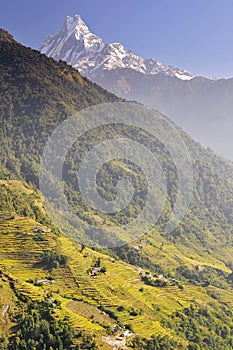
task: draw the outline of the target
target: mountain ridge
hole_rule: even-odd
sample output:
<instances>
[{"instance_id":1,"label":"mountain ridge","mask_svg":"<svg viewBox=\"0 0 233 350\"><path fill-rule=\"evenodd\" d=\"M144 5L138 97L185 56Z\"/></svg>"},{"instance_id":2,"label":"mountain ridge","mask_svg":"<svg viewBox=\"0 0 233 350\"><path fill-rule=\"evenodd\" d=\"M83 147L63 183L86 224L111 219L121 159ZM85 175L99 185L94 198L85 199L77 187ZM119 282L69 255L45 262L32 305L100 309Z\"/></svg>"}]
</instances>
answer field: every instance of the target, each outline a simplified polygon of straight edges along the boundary
<instances>
[{"instance_id":1,"label":"mountain ridge","mask_svg":"<svg viewBox=\"0 0 233 350\"><path fill-rule=\"evenodd\" d=\"M81 74L93 78L97 75L100 70L109 70L119 68L130 68L147 75L163 74L169 76L175 76L180 79L187 80L194 78L191 74L186 71L170 66L166 66L151 58L145 59L136 55L131 51L127 49L121 44L117 42L106 44L97 36L91 32L79 15L72 16L74 17L67 16L62 31L47 38L42 46L41 45L40 51L45 54L52 57L57 60L63 60L70 64L75 68L79 70Z\"/></svg>"},{"instance_id":2,"label":"mountain ridge","mask_svg":"<svg viewBox=\"0 0 233 350\"><path fill-rule=\"evenodd\" d=\"M57 41L62 40L62 51L56 50L57 45L55 41L48 41L48 46L42 46L41 51L58 60L64 60L90 79L113 93L125 99L137 101L148 107L154 108L174 121L179 125L195 139L200 142L206 147L210 147L216 152L226 158L233 160L232 150L233 146L232 138L233 128L232 118L233 98L233 79L219 79L194 76L189 73L170 66L166 66L155 60L145 59L135 55L119 43L105 44L100 40L98 47L93 46L86 49L76 40L74 33L67 42L61 31L57 36ZM49 45L53 46L53 53L49 49Z\"/></svg>"},{"instance_id":3,"label":"mountain ridge","mask_svg":"<svg viewBox=\"0 0 233 350\"><path fill-rule=\"evenodd\" d=\"M9 32L2 28L0 28L0 41L3 42L16 42L11 34L9 34Z\"/></svg>"}]
</instances>

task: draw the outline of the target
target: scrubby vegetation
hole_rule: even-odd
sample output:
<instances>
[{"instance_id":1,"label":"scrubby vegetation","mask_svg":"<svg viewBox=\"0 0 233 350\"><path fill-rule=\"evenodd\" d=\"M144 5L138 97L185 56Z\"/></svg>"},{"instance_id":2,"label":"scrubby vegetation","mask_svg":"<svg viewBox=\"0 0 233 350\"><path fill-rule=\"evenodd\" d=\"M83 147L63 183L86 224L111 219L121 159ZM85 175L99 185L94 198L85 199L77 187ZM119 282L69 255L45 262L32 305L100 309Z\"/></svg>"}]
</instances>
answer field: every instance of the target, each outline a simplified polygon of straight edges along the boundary
<instances>
[{"instance_id":1,"label":"scrubby vegetation","mask_svg":"<svg viewBox=\"0 0 233 350\"><path fill-rule=\"evenodd\" d=\"M73 330L69 326L66 321L61 321L57 322L52 315L51 304L44 302L37 304L29 305L28 315L24 318L20 314L15 316L18 317L18 325L16 334L10 341L8 348L10 350L22 350L35 349L42 350L63 349L68 350L80 348L75 344L75 336ZM89 347L89 349L94 349L94 347Z\"/></svg>"},{"instance_id":2,"label":"scrubby vegetation","mask_svg":"<svg viewBox=\"0 0 233 350\"><path fill-rule=\"evenodd\" d=\"M44 267L50 269L54 268L65 267L67 264L67 257L61 254L51 251L45 251L41 256L41 262Z\"/></svg>"},{"instance_id":3,"label":"scrubby vegetation","mask_svg":"<svg viewBox=\"0 0 233 350\"><path fill-rule=\"evenodd\" d=\"M189 342L188 349L208 349L212 348L221 349L232 349L233 345L233 336L232 332L233 318L233 313L229 310L222 306L220 313L216 312L212 312L206 308L201 308L195 307L191 305L189 308L185 308L184 310L175 312L172 316L172 319L176 321L173 326L178 334L182 334Z\"/></svg>"},{"instance_id":4,"label":"scrubby vegetation","mask_svg":"<svg viewBox=\"0 0 233 350\"><path fill-rule=\"evenodd\" d=\"M130 344L130 348L137 349L159 350L168 350L185 349L185 347L181 345L183 344L177 341L165 336L154 336L149 339L147 338L141 338L137 336L137 337L134 338Z\"/></svg>"}]
</instances>

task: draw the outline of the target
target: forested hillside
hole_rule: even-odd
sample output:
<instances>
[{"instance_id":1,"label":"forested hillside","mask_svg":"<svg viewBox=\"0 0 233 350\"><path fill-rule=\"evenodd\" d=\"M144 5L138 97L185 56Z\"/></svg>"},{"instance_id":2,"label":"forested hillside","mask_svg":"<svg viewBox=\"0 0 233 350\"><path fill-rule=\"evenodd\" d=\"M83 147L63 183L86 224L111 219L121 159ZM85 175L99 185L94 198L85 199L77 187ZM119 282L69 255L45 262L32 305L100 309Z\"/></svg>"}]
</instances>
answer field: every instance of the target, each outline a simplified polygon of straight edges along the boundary
<instances>
[{"instance_id":1,"label":"forested hillside","mask_svg":"<svg viewBox=\"0 0 233 350\"><path fill-rule=\"evenodd\" d=\"M117 133L138 140L150 140L151 150L157 154L167 178L168 198L164 212L154 229L136 241L115 249L89 248L67 238L57 229L46 215L38 187L38 176L40 160L44 147L53 130L66 118L77 111L95 104L120 101L117 97L80 76L78 72L63 62L56 62L37 52L18 44L6 32L0 31L0 91L1 197L0 240L1 300L2 314L0 326L2 336L1 343L2 349L111 349L119 341L122 347L127 341L129 349L233 349L232 283L233 255L233 201L233 171L232 164L203 148L180 130L191 155L194 171L194 191L191 205L183 222L171 234L165 232L165 222L173 206L177 193L178 182L174 161L162 144L146 133L138 130L130 133L127 127L115 129L107 128L98 132L93 131L84 136L79 143L74 145L64 165L64 179L67 196L79 216L95 225L116 224L124 220L125 216L98 213L86 206L75 186L77 174L77 165L84 154L107 134L109 138ZM135 179L140 195L128 209L130 213L137 214L145 195L141 188L144 183L143 175L136 167L126 162L114 161L102 169L103 180L99 179L99 187L104 195L113 196L116 183L115 169L119 167L122 178Z\"/></svg>"}]
</instances>

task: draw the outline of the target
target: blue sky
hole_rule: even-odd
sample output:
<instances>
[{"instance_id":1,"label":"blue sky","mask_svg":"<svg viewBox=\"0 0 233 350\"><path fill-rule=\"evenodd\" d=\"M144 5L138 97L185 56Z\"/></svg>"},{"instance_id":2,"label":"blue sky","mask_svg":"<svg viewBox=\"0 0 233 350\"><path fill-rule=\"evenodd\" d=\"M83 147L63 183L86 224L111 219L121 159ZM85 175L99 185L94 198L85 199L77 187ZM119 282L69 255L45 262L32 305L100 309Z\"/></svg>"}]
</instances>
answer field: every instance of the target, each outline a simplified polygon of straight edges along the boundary
<instances>
[{"instance_id":1,"label":"blue sky","mask_svg":"<svg viewBox=\"0 0 233 350\"><path fill-rule=\"evenodd\" d=\"M146 57L153 57L166 64L174 65L187 70L197 75L224 77L233 77L233 0L114 0L13 0L1 0L0 26L6 29L14 35L17 40L28 46L38 48L47 35L59 31L63 24L66 15L80 14L93 32L102 37L105 42L119 41L137 54Z\"/></svg>"}]
</instances>

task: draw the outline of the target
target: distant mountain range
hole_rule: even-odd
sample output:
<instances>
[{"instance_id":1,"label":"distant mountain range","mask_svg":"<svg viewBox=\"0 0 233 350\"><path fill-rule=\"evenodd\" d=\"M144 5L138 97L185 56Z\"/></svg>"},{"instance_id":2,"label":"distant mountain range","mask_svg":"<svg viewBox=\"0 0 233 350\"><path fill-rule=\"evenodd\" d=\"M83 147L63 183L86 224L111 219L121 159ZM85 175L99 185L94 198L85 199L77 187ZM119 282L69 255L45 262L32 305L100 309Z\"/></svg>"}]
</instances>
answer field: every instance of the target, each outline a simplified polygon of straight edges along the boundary
<instances>
[{"instance_id":1,"label":"distant mountain range","mask_svg":"<svg viewBox=\"0 0 233 350\"><path fill-rule=\"evenodd\" d=\"M77 69L83 75L112 92L124 98L136 100L143 103L147 106L155 108L176 122L193 137L205 146L210 146L218 153L233 160L232 142L233 125L232 119L233 101L233 79L210 79L203 77L196 77L186 71L170 66L166 66L154 59L143 59L127 49L119 43L106 44L96 35L91 32L78 14L73 17L67 16L61 32L49 36L41 46L40 51L57 60L63 60Z\"/></svg>"},{"instance_id":2,"label":"distant mountain range","mask_svg":"<svg viewBox=\"0 0 233 350\"><path fill-rule=\"evenodd\" d=\"M153 75L162 74L166 76L173 76L183 80L189 80L194 77L186 71L183 71L171 66L166 66L153 59L143 59L127 49L121 43L104 43L101 38L92 33L78 14L73 17L67 16L61 32L54 35L50 35L46 40L40 49L41 52L56 59L65 61L80 71L80 73L92 79L98 77L101 72L106 70L109 71L117 69L130 69L146 75Z\"/></svg>"}]
</instances>

